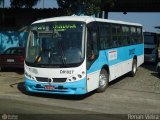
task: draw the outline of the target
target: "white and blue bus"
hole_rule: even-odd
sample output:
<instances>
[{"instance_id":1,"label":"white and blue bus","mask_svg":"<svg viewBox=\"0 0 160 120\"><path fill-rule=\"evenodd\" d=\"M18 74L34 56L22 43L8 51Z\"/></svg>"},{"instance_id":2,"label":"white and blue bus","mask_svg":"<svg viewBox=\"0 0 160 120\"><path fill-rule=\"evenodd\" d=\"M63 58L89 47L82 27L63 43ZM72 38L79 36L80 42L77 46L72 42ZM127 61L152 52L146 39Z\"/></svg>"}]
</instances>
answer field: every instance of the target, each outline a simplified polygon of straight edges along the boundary
<instances>
[{"instance_id":1,"label":"white and blue bus","mask_svg":"<svg viewBox=\"0 0 160 120\"><path fill-rule=\"evenodd\" d=\"M58 17L45 19L36 21L31 25L27 43L25 63L25 87L28 92L42 93L61 94L85 94L93 90L97 90L97 92L103 92L108 87L108 83L125 74L130 72L133 77L136 73L137 67L141 65L144 61L144 48L142 28L141 24L119 21L103 19L86 16L67 16L65 17Z\"/></svg>"}]
</instances>

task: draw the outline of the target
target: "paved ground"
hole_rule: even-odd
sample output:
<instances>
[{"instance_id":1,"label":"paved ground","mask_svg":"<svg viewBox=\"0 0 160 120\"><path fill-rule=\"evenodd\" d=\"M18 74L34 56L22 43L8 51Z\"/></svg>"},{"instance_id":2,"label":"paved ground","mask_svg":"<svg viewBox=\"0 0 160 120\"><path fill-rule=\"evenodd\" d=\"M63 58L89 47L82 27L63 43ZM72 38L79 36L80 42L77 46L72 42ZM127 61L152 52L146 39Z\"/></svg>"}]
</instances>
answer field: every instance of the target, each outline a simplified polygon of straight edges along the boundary
<instances>
[{"instance_id":1,"label":"paved ground","mask_svg":"<svg viewBox=\"0 0 160 120\"><path fill-rule=\"evenodd\" d=\"M144 64L140 67L137 72L136 76L133 78L126 75L122 77L111 83L108 89L103 93L98 93L94 92L90 93L85 96L67 96L53 95L33 94L27 95L24 89L23 75L23 71L16 70L18 71L13 73L13 70L8 70L0 73L0 114L8 113L12 115L17 114L19 115L19 118L26 115L27 117L31 116L28 114L33 114L33 117L38 116L43 114L45 116L37 118L41 119L49 116L51 118L59 116L60 119L64 119L66 114L67 114L74 119L78 118L85 119L105 119L107 118L112 120L117 119L115 120L131 119L133 115L137 114L148 115L155 114L154 118L160 120L160 80L155 70L155 65ZM137 116L144 119L146 116Z\"/></svg>"}]
</instances>

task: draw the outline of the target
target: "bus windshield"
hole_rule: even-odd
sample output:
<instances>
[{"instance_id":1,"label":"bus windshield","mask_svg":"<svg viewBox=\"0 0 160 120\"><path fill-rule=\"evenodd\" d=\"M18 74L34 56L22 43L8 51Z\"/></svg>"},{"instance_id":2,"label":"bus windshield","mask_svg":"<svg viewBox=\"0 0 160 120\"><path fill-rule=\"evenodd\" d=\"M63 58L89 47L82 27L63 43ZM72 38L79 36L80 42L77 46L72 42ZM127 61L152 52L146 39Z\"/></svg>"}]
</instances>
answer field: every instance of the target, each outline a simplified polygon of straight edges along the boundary
<instances>
[{"instance_id":1,"label":"bus windshield","mask_svg":"<svg viewBox=\"0 0 160 120\"><path fill-rule=\"evenodd\" d=\"M60 22L55 22L43 23L33 24L31 27L28 39L27 47L26 52L26 64L32 64L32 66L49 67L49 66L53 67L58 66L58 67L63 66L61 67L72 65L70 66L74 66L83 62L84 58L84 38L85 24L81 22L71 22L67 21L63 22L62 21Z\"/></svg>"}]
</instances>

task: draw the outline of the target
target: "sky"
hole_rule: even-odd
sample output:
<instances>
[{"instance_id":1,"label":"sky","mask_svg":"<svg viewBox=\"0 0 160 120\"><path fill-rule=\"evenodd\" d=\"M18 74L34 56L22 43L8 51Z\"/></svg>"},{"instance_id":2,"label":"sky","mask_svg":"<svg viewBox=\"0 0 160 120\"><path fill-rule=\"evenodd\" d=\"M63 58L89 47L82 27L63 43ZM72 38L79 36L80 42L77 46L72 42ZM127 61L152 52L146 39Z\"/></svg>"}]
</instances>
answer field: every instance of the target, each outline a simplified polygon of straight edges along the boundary
<instances>
[{"instance_id":1,"label":"sky","mask_svg":"<svg viewBox=\"0 0 160 120\"><path fill-rule=\"evenodd\" d=\"M57 1L55 0L44 0L44 8L58 8ZM35 7L38 8L43 8L43 0L40 0L42 1L38 3Z\"/></svg>"},{"instance_id":2,"label":"sky","mask_svg":"<svg viewBox=\"0 0 160 120\"><path fill-rule=\"evenodd\" d=\"M108 17L109 19L118 20L129 22L133 22L142 24L144 28L145 31L154 32L160 32L160 29L159 31L153 27L158 26L160 26L160 12L132 12L133 13L129 12L126 15L121 12L109 12ZM44 4L43 5L43 0L42 0L35 6L33 7L36 8L58 8L58 6L56 0L44 0ZM11 0L5 0L5 7L10 7L9 2Z\"/></svg>"}]
</instances>

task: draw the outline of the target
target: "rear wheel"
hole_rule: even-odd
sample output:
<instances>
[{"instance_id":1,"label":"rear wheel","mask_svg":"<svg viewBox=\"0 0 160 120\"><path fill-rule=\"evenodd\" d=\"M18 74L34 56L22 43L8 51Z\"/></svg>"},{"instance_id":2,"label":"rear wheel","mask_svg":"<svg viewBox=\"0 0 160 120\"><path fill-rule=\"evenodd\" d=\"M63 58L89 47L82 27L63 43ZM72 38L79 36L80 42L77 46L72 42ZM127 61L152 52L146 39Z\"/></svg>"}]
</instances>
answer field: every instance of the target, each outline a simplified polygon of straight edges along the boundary
<instances>
[{"instance_id":1,"label":"rear wheel","mask_svg":"<svg viewBox=\"0 0 160 120\"><path fill-rule=\"evenodd\" d=\"M132 65L132 69L130 73L133 78L136 74L137 68L137 60L135 59L133 59Z\"/></svg>"},{"instance_id":2,"label":"rear wheel","mask_svg":"<svg viewBox=\"0 0 160 120\"><path fill-rule=\"evenodd\" d=\"M105 91L108 86L109 79L109 75L107 71L104 69L103 68L100 72L99 79L99 86L97 90L97 92L99 92L100 93Z\"/></svg>"},{"instance_id":3,"label":"rear wheel","mask_svg":"<svg viewBox=\"0 0 160 120\"><path fill-rule=\"evenodd\" d=\"M157 69L158 75L160 78L160 69L159 65Z\"/></svg>"}]
</instances>

